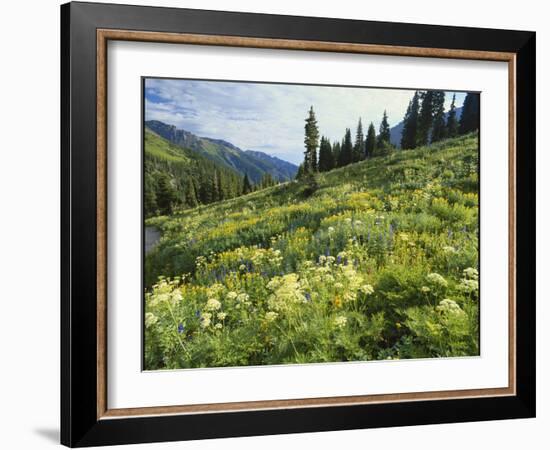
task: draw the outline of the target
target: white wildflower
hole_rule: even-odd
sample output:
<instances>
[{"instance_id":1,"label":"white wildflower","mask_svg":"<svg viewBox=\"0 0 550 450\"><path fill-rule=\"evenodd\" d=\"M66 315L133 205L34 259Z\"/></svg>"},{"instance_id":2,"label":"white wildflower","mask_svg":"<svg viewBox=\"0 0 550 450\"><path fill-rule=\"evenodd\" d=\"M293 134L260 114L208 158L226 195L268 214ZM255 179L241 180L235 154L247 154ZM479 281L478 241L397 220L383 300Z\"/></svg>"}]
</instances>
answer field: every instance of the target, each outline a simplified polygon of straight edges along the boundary
<instances>
[{"instance_id":1,"label":"white wildflower","mask_svg":"<svg viewBox=\"0 0 550 450\"><path fill-rule=\"evenodd\" d=\"M145 324L146 328L148 328L154 325L158 322L158 317L152 313L151 312L147 312L145 315Z\"/></svg>"},{"instance_id":2,"label":"white wildflower","mask_svg":"<svg viewBox=\"0 0 550 450\"><path fill-rule=\"evenodd\" d=\"M360 287L360 291L366 295L370 295L373 294L374 290L373 286L369 284L365 284Z\"/></svg>"},{"instance_id":3,"label":"white wildflower","mask_svg":"<svg viewBox=\"0 0 550 450\"><path fill-rule=\"evenodd\" d=\"M347 318L344 316L338 316L334 319L334 323L338 328L342 328L346 326L347 322Z\"/></svg>"},{"instance_id":4,"label":"white wildflower","mask_svg":"<svg viewBox=\"0 0 550 450\"><path fill-rule=\"evenodd\" d=\"M206 304L205 309L211 311L218 310L221 308L221 304L218 300L214 298L209 298L211 299L208 299Z\"/></svg>"},{"instance_id":5,"label":"white wildflower","mask_svg":"<svg viewBox=\"0 0 550 450\"><path fill-rule=\"evenodd\" d=\"M439 274L434 272L427 275L427 280L431 283L437 286L442 287L447 287L447 282L444 277Z\"/></svg>"}]
</instances>

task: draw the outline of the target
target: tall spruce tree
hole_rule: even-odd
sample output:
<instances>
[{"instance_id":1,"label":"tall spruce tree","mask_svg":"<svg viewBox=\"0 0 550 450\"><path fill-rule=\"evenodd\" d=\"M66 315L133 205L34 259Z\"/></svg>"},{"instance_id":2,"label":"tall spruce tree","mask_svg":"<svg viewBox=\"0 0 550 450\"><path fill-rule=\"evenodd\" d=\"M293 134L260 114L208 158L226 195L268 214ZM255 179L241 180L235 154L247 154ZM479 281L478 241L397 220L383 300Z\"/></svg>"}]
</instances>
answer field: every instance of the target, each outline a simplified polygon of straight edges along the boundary
<instances>
[{"instance_id":1,"label":"tall spruce tree","mask_svg":"<svg viewBox=\"0 0 550 450\"><path fill-rule=\"evenodd\" d=\"M447 137L447 132L445 118L445 110L444 106L445 100L445 92L441 91L433 91L433 122L431 134L431 141L432 143L440 141Z\"/></svg>"},{"instance_id":2,"label":"tall spruce tree","mask_svg":"<svg viewBox=\"0 0 550 450\"><path fill-rule=\"evenodd\" d=\"M456 94L453 94L453 96L449 111L447 116L446 131L448 137L452 138L458 135L458 123L455 103L456 99Z\"/></svg>"},{"instance_id":3,"label":"tall spruce tree","mask_svg":"<svg viewBox=\"0 0 550 450\"><path fill-rule=\"evenodd\" d=\"M352 162L353 148L352 140L351 136L351 132L349 128L347 128L341 148L339 156L338 166L341 167L348 165Z\"/></svg>"},{"instance_id":4,"label":"tall spruce tree","mask_svg":"<svg viewBox=\"0 0 550 450\"><path fill-rule=\"evenodd\" d=\"M194 185L193 181L191 177L188 177L187 180L185 191L185 201L188 206L192 208L198 206L198 202Z\"/></svg>"},{"instance_id":5,"label":"tall spruce tree","mask_svg":"<svg viewBox=\"0 0 550 450\"><path fill-rule=\"evenodd\" d=\"M319 144L319 132L313 106L311 106L306 120L305 129L305 135L304 142L306 149L304 153L304 168L306 172L311 171L317 171L317 148Z\"/></svg>"},{"instance_id":6,"label":"tall spruce tree","mask_svg":"<svg viewBox=\"0 0 550 450\"><path fill-rule=\"evenodd\" d=\"M376 133L375 128L373 123L371 121L368 128L367 135L365 143L365 158L369 158L373 156L375 152L376 146Z\"/></svg>"},{"instance_id":7,"label":"tall spruce tree","mask_svg":"<svg viewBox=\"0 0 550 450\"><path fill-rule=\"evenodd\" d=\"M378 147L384 147L390 144L390 140L391 134L386 110L384 110L383 117L379 129L378 140L378 144L377 142Z\"/></svg>"},{"instance_id":8,"label":"tall spruce tree","mask_svg":"<svg viewBox=\"0 0 550 450\"><path fill-rule=\"evenodd\" d=\"M242 190L243 194L247 194L251 192L252 192L253 189L247 174L245 174L243 178L243 186Z\"/></svg>"},{"instance_id":9,"label":"tall spruce tree","mask_svg":"<svg viewBox=\"0 0 550 450\"><path fill-rule=\"evenodd\" d=\"M334 142L332 146L332 168L340 167L339 166L339 161L341 149L341 146L340 142Z\"/></svg>"},{"instance_id":10,"label":"tall spruce tree","mask_svg":"<svg viewBox=\"0 0 550 450\"><path fill-rule=\"evenodd\" d=\"M318 170L321 172L325 172L331 170L334 166L333 156L332 151L331 145L329 140L323 136L320 143L319 152Z\"/></svg>"},{"instance_id":11,"label":"tall spruce tree","mask_svg":"<svg viewBox=\"0 0 550 450\"><path fill-rule=\"evenodd\" d=\"M480 112L479 110L480 106L479 98L479 94L475 93L468 93L465 98L464 103L462 109L462 113L459 128L459 133L462 134L468 133L476 130L479 128Z\"/></svg>"},{"instance_id":12,"label":"tall spruce tree","mask_svg":"<svg viewBox=\"0 0 550 450\"><path fill-rule=\"evenodd\" d=\"M365 145L363 129L361 118L360 117L357 125L355 141L353 150L352 161L357 162L365 158Z\"/></svg>"},{"instance_id":13,"label":"tall spruce tree","mask_svg":"<svg viewBox=\"0 0 550 450\"><path fill-rule=\"evenodd\" d=\"M434 91L426 91L421 94L421 104L419 116L418 120L417 141L417 146L423 146L429 143L431 127L432 127L434 110L433 111L433 107Z\"/></svg>"},{"instance_id":14,"label":"tall spruce tree","mask_svg":"<svg viewBox=\"0 0 550 450\"><path fill-rule=\"evenodd\" d=\"M177 192L172 183L172 180L169 175L162 171L157 178L157 183L156 200L157 204L160 214L164 215L168 215L172 213L173 208L176 204L178 200Z\"/></svg>"},{"instance_id":15,"label":"tall spruce tree","mask_svg":"<svg viewBox=\"0 0 550 450\"><path fill-rule=\"evenodd\" d=\"M414 149L417 145L417 137L419 113L419 92L416 91L408 106L403 122L404 122L401 140L401 149Z\"/></svg>"}]
</instances>

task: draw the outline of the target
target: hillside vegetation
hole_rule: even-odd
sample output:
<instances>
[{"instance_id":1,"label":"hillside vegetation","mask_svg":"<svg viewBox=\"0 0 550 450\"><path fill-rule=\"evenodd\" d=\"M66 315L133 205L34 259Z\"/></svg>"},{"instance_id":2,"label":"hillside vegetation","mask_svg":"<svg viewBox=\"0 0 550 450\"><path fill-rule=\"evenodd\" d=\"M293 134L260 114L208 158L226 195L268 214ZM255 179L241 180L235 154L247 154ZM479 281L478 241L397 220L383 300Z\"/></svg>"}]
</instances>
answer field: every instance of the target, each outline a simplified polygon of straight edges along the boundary
<instances>
[{"instance_id":1,"label":"hillside vegetation","mask_svg":"<svg viewBox=\"0 0 550 450\"><path fill-rule=\"evenodd\" d=\"M146 369L252 365L479 355L478 320L478 134L470 134L412 150L394 152L388 156L372 158L318 175L318 186L293 181L238 197L146 220L148 225L157 227L163 234L158 246L146 257L145 341Z\"/></svg>"},{"instance_id":2,"label":"hillside vegetation","mask_svg":"<svg viewBox=\"0 0 550 450\"><path fill-rule=\"evenodd\" d=\"M231 143L223 140L197 136L190 132L157 120L145 121L146 127L176 146L188 149L212 161L219 167L237 173L242 177L246 174L254 184L259 183L267 173L277 181L284 181L294 178L298 166L258 151L244 151Z\"/></svg>"}]
</instances>

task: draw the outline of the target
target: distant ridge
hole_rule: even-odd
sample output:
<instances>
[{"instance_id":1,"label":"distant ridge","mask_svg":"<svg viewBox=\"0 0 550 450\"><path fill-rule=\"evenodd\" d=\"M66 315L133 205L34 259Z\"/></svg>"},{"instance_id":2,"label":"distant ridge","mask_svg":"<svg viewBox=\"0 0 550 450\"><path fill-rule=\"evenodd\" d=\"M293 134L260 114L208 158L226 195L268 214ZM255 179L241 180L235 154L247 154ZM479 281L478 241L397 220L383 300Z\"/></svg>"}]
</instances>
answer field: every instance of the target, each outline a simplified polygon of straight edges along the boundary
<instances>
[{"instance_id":1,"label":"distant ridge","mask_svg":"<svg viewBox=\"0 0 550 450\"><path fill-rule=\"evenodd\" d=\"M231 143L224 140L206 137L200 137L190 132L157 120L145 121L146 127L157 134L175 145L192 150L225 167L233 170L243 176L246 174L253 183L258 183L265 174L269 174L278 181L286 181L293 178L298 170L297 166L291 163L258 151L249 150L245 151Z\"/></svg>"}]
</instances>

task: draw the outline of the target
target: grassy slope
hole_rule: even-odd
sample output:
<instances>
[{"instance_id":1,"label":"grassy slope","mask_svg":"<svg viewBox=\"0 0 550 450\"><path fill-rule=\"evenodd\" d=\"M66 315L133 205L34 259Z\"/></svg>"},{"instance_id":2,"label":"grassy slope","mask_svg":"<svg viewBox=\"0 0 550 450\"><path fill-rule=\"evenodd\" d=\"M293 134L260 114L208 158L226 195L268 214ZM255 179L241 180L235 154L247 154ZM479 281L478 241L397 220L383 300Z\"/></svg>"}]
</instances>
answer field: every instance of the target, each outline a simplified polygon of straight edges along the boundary
<instances>
[{"instance_id":1,"label":"grassy slope","mask_svg":"<svg viewBox=\"0 0 550 450\"><path fill-rule=\"evenodd\" d=\"M478 181L477 136L465 136L428 147L362 162L319 175L319 190L306 197L302 183L291 182L234 199L184 211L170 217L157 217L146 221L162 230L160 245L146 257L146 281L150 287L160 275L171 277L189 273L184 284L162 281L150 290L146 302L146 368L165 368L247 365L478 355L477 267L478 263Z\"/></svg>"},{"instance_id":2,"label":"grassy slope","mask_svg":"<svg viewBox=\"0 0 550 450\"><path fill-rule=\"evenodd\" d=\"M179 255L183 246L191 250L211 231L229 224L235 225L236 236L239 235L240 222L247 223L253 218L256 225L261 226L269 221L277 207L292 204L298 208L314 202L324 206L317 211L317 218L311 224L311 231L315 232L323 218L355 208L346 204L352 194L363 191L379 192L381 196L388 195L398 196L402 193L424 188L434 180L443 179L445 184L455 186L463 192L477 192L477 137L468 136L452 139L431 147L397 152L390 156L376 158L318 175L320 188L311 198L304 198L301 193L304 188L297 182L290 182L232 199L189 210L184 210L171 217L161 217L150 219L147 223L158 227L163 233L162 248L169 253L172 246L177 246ZM237 239L226 248L217 247L218 252L238 245L267 244L271 234L256 235L257 241L244 238L241 242ZM148 279L156 279L156 275L178 275L180 266L172 274L170 261L166 261L165 270L149 274ZM301 225L299 219L293 221L289 216L285 228L277 231L279 233ZM186 243L184 237L196 233ZM185 264L181 269L186 270L192 269Z\"/></svg>"}]
</instances>

